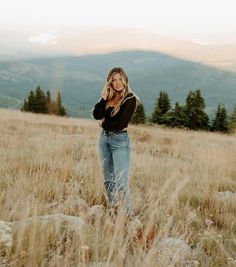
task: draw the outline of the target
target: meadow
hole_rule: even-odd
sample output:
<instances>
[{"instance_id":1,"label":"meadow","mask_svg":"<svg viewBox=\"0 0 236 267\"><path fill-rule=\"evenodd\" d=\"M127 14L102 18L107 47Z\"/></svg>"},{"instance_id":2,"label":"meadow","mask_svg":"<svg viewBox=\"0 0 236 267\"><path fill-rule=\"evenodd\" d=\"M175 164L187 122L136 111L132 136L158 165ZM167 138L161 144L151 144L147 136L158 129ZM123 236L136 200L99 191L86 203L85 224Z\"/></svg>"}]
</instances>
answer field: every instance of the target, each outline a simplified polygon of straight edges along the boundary
<instances>
[{"instance_id":1,"label":"meadow","mask_svg":"<svg viewBox=\"0 0 236 267\"><path fill-rule=\"evenodd\" d=\"M130 174L130 183L135 220L127 219L122 209L115 216L110 214L106 198L98 152L98 140L101 129L95 120L75 118L64 118L55 116L26 113L14 110L0 109L0 221L9 223L10 243L6 246L0 230L0 266L130 266L164 266L208 266L213 267L222 266L236 266L236 134L227 135L215 133L164 128L156 125L129 125L128 130L132 143L132 156ZM83 220L83 226L70 228L66 223L57 224L56 220L42 225L42 218L47 215L65 215L74 220L77 216ZM41 218L30 223L29 218ZM29 223L18 224L22 221Z\"/></svg>"}]
</instances>

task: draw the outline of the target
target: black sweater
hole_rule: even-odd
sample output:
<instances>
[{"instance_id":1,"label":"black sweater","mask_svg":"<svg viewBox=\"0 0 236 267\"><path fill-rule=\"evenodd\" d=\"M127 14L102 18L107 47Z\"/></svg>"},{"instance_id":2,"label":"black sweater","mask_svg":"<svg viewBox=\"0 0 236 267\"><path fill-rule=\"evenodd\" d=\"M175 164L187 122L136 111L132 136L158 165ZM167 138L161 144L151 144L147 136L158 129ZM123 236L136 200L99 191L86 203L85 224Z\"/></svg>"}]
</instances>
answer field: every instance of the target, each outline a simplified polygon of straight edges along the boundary
<instances>
[{"instance_id":1,"label":"black sweater","mask_svg":"<svg viewBox=\"0 0 236 267\"><path fill-rule=\"evenodd\" d=\"M105 121L102 123L102 127L104 130L117 131L122 130L122 129L127 127L130 120L135 110L136 104L136 99L134 95L130 94L129 94L125 97L128 98L120 107L119 111L115 116L111 117L111 113L113 109L113 107L108 107L106 110L106 100L102 98L101 99L95 106L93 111L93 115L96 120L100 120L105 117Z\"/></svg>"}]
</instances>

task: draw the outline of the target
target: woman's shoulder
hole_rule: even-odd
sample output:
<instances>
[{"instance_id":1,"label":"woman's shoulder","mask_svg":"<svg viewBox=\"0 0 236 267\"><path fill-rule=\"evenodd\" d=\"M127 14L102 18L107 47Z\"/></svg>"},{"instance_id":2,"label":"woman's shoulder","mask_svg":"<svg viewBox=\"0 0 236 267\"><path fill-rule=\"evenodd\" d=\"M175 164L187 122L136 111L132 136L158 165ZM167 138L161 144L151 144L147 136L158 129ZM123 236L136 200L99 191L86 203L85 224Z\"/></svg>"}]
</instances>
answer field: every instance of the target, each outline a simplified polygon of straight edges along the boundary
<instances>
[{"instance_id":1,"label":"woman's shoulder","mask_svg":"<svg viewBox=\"0 0 236 267\"><path fill-rule=\"evenodd\" d=\"M131 98L135 97L133 93L131 92L129 92L126 96L125 98Z\"/></svg>"},{"instance_id":2,"label":"woman's shoulder","mask_svg":"<svg viewBox=\"0 0 236 267\"><path fill-rule=\"evenodd\" d=\"M122 104L126 103L126 105L128 105L132 104L133 106L133 103L136 103L136 98L134 94L135 93L129 92L124 99L124 102L123 100Z\"/></svg>"}]
</instances>

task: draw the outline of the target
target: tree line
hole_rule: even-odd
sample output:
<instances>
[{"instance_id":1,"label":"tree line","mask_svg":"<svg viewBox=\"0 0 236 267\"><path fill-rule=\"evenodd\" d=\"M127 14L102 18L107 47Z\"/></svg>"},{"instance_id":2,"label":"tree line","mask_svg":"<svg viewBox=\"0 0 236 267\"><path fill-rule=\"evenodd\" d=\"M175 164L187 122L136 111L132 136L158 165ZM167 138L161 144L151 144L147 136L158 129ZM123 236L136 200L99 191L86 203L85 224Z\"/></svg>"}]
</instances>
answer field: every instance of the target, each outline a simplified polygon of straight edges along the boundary
<instances>
[{"instance_id":1,"label":"tree line","mask_svg":"<svg viewBox=\"0 0 236 267\"><path fill-rule=\"evenodd\" d=\"M232 114L229 115L224 105L219 104L213 119L209 119L209 117L205 111L205 100L199 89L189 92L186 98L185 105L180 105L177 101L173 107L171 107L171 102L167 92L161 91L155 102L153 112L149 118L146 117L144 107L142 103L139 103L135 112L131 119L131 123L136 124L143 124L149 122L154 124L165 125L171 127L185 128L195 130L217 131L220 132L228 133L236 129L236 104L234 107ZM28 96L24 101L21 111L28 111L37 113L52 114L60 116L67 116L66 110L62 104L62 100L60 91L57 91L55 100L52 99L50 89L45 93L38 85L34 91L30 91Z\"/></svg>"},{"instance_id":2,"label":"tree line","mask_svg":"<svg viewBox=\"0 0 236 267\"><path fill-rule=\"evenodd\" d=\"M61 96L60 91L57 91L56 97L55 100L52 99L50 90L48 90L45 95L44 90L41 90L40 86L37 86L34 92L31 90L28 96L24 101L23 108L22 106L21 111L28 111L36 113L50 114L54 114L60 116L65 116L67 115L66 110L62 104L62 100Z\"/></svg>"},{"instance_id":3,"label":"tree line","mask_svg":"<svg viewBox=\"0 0 236 267\"><path fill-rule=\"evenodd\" d=\"M201 92L199 89L194 91L190 91L187 96L185 105L180 105L177 101L171 109L171 102L167 92L161 91L158 98L156 100L152 114L150 118L146 118L144 108L142 103L139 103L135 112L131 120L132 123L137 124L149 122L156 124L165 125L171 127L186 128L196 130L201 130L214 131L228 133L236 129L236 104L231 115L229 115L224 105L219 104L217 110L213 119L209 119L209 117L205 111L205 100L201 94Z\"/></svg>"}]
</instances>

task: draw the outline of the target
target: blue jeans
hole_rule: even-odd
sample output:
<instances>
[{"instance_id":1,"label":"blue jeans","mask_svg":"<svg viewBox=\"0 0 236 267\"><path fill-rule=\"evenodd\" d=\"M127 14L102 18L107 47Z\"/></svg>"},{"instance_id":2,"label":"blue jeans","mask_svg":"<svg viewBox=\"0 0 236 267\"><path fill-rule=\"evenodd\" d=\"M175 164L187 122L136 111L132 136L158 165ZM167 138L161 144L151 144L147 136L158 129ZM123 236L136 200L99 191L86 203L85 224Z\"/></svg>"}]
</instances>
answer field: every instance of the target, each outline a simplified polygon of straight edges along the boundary
<instances>
[{"instance_id":1,"label":"blue jeans","mask_svg":"<svg viewBox=\"0 0 236 267\"><path fill-rule=\"evenodd\" d=\"M132 215L131 200L129 185L128 176L129 178L129 171L131 156L131 142L129 136L127 132L118 133L110 132L107 134L102 130L100 134L99 145L99 153L102 165L102 169L104 177L104 183L108 198L111 206L115 207L122 202L124 203L127 214L130 216Z\"/></svg>"}]
</instances>

